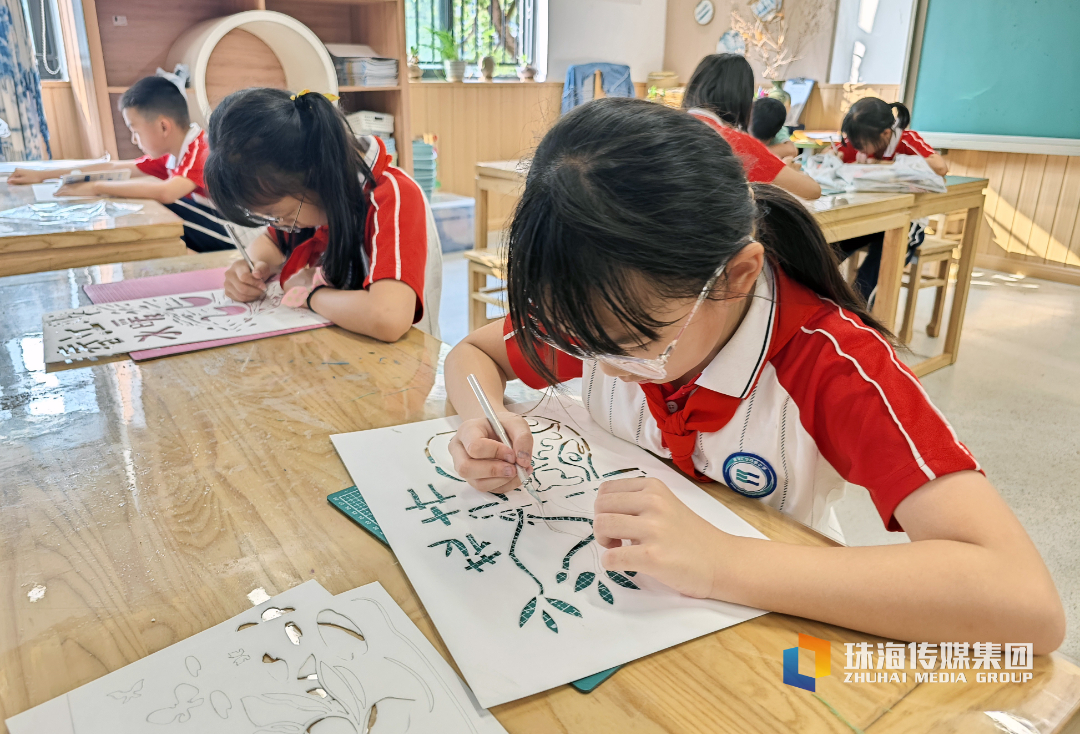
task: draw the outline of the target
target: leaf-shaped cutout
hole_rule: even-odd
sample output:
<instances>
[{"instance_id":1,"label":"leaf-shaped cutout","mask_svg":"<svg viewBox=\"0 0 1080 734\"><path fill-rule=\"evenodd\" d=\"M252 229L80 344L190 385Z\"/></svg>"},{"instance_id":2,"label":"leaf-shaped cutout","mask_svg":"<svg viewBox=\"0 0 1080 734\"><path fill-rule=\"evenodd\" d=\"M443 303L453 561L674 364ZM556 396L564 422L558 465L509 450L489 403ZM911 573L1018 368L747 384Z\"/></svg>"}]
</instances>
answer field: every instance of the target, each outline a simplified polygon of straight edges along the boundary
<instances>
[{"instance_id":1,"label":"leaf-shaped cutout","mask_svg":"<svg viewBox=\"0 0 1080 734\"><path fill-rule=\"evenodd\" d=\"M549 629L550 629L554 632L558 633L558 629L557 625L555 621L546 611L542 611L542 616L543 620Z\"/></svg>"},{"instance_id":2,"label":"leaf-shaped cutout","mask_svg":"<svg viewBox=\"0 0 1080 734\"><path fill-rule=\"evenodd\" d=\"M606 574L615 583L626 588L633 589L640 589L635 583L625 576L617 572L611 571L607 571Z\"/></svg>"},{"instance_id":3,"label":"leaf-shaped cutout","mask_svg":"<svg viewBox=\"0 0 1080 734\"><path fill-rule=\"evenodd\" d=\"M591 572L582 572L578 577L575 583L575 592L580 591L589 587L595 578L595 573Z\"/></svg>"},{"instance_id":4,"label":"leaf-shaped cutout","mask_svg":"<svg viewBox=\"0 0 1080 734\"><path fill-rule=\"evenodd\" d=\"M567 579L568 575L566 572L559 572L556 577L557 583L561 583Z\"/></svg>"},{"instance_id":5,"label":"leaf-shaped cutout","mask_svg":"<svg viewBox=\"0 0 1080 734\"><path fill-rule=\"evenodd\" d=\"M319 682L327 694L346 709L353 721L359 721L363 708L347 681L332 667L324 663L319 663Z\"/></svg>"},{"instance_id":6,"label":"leaf-shaped cutout","mask_svg":"<svg viewBox=\"0 0 1080 734\"><path fill-rule=\"evenodd\" d=\"M614 599L611 592L603 582L598 582L597 587L600 597L609 604L614 604Z\"/></svg>"},{"instance_id":7,"label":"leaf-shaped cutout","mask_svg":"<svg viewBox=\"0 0 1080 734\"><path fill-rule=\"evenodd\" d=\"M553 598L545 597L546 601L558 610L573 616L582 617L582 616L578 609L572 605L563 601Z\"/></svg>"},{"instance_id":8,"label":"leaf-shaped cutout","mask_svg":"<svg viewBox=\"0 0 1080 734\"><path fill-rule=\"evenodd\" d=\"M295 645L299 645L303 633L298 625L293 622L290 622L285 625L285 632L290 641Z\"/></svg>"},{"instance_id":9,"label":"leaf-shaped cutout","mask_svg":"<svg viewBox=\"0 0 1080 734\"><path fill-rule=\"evenodd\" d=\"M639 573L636 571L626 571L624 572L623 572L626 576L633 577L637 575Z\"/></svg>"},{"instance_id":10,"label":"leaf-shaped cutout","mask_svg":"<svg viewBox=\"0 0 1080 734\"><path fill-rule=\"evenodd\" d=\"M269 621L280 617L286 614L294 612L296 608L288 607L281 608L275 607L269 607L261 615L261 619L264 621Z\"/></svg>"},{"instance_id":11,"label":"leaf-shaped cutout","mask_svg":"<svg viewBox=\"0 0 1080 734\"><path fill-rule=\"evenodd\" d=\"M532 616L536 608L537 598L533 597L523 608L519 617L519 627L522 627Z\"/></svg>"}]
</instances>

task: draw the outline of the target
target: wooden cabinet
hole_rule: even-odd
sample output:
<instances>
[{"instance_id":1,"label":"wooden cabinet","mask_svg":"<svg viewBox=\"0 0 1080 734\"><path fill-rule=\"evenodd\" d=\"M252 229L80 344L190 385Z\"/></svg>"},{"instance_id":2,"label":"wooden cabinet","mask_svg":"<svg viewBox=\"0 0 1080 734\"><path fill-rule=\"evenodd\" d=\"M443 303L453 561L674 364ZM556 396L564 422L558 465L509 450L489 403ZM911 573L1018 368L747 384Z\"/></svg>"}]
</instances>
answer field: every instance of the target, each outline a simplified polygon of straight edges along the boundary
<instances>
[{"instance_id":1,"label":"wooden cabinet","mask_svg":"<svg viewBox=\"0 0 1080 734\"><path fill-rule=\"evenodd\" d=\"M342 108L346 113L366 109L394 114L399 165L411 171L411 145L403 0L185 0L179 3L166 3L155 0L83 0L88 41L103 130L104 145L115 157L132 158L141 154L132 142L117 107L120 96L135 80L154 74L158 67L165 67L170 48L183 31L200 22L248 10L269 10L287 14L309 27L324 43L360 43L370 45L378 54L399 60L399 85L373 88L342 86L340 92ZM219 44L214 54L240 54L249 60L267 51L255 47L262 43L237 28ZM281 77L270 67L266 83Z\"/></svg>"}]
</instances>

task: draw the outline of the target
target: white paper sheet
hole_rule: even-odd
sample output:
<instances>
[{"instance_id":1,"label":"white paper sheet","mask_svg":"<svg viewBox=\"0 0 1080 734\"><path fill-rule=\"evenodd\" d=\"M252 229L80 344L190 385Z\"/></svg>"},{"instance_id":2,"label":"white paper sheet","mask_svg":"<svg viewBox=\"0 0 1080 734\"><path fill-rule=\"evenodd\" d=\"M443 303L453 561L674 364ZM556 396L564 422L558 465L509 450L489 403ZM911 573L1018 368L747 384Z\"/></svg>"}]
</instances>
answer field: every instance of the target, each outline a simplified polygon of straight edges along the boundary
<instances>
[{"instance_id":1,"label":"white paper sheet","mask_svg":"<svg viewBox=\"0 0 1080 734\"><path fill-rule=\"evenodd\" d=\"M61 185L57 182L46 182L48 183L33 184L32 187L36 202L50 202L54 201L63 202L72 201L96 197L55 196L55 193Z\"/></svg>"},{"instance_id":2,"label":"white paper sheet","mask_svg":"<svg viewBox=\"0 0 1080 734\"><path fill-rule=\"evenodd\" d=\"M295 309L280 304L283 294L277 282L269 284L265 298L249 303L240 303L227 298L222 290L105 303L49 313L43 316L45 361L49 363L126 353L135 350L194 343L278 331L316 324L330 324L328 320L306 309Z\"/></svg>"},{"instance_id":3,"label":"white paper sheet","mask_svg":"<svg viewBox=\"0 0 1080 734\"><path fill-rule=\"evenodd\" d=\"M335 446L476 697L486 707L518 699L619 665L763 614L761 610L721 602L688 598L648 577L606 573L599 563L600 546L589 540L595 491L604 479L648 475L662 480L690 508L725 532L752 537L764 536L698 487L648 453L601 430L582 408L565 400L561 404L548 401L529 414L535 437L534 464L543 510L529 493L517 489L503 497L474 490L454 475L447 445L461 419L451 418L332 436Z\"/></svg>"},{"instance_id":4,"label":"white paper sheet","mask_svg":"<svg viewBox=\"0 0 1080 734\"><path fill-rule=\"evenodd\" d=\"M457 676L377 582L334 597L312 580L217 626L101 678L49 702L7 720L11 734L50 732L85 734L186 730L209 734L272 732L288 734L370 731L374 734L497 734L505 731L488 712L481 710Z\"/></svg>"}]
</instances>

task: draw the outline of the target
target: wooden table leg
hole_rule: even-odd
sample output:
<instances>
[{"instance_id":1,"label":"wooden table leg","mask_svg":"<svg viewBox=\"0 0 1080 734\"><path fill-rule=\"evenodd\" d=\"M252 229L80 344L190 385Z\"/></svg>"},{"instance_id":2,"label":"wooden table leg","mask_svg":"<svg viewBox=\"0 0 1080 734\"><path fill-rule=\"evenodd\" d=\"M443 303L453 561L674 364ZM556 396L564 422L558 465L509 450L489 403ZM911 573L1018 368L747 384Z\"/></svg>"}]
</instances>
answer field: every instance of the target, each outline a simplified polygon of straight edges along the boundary
<instances>
[{"instance_id":1,"label":"wooden table leg","mask_svg":"<svg viewBox=\"0 0 1080 734\"><path fill-rule=\"evenodd\" d=\"M950 312L943 353L948 356L948 365L956 362L961 333L975 260L979 229L982 224L982 205L968 209L962 240L960 258L958 263L957 282L953 302Z\"/></svg>"},{"instance_id":2,"label":"wooden table leg","mask_svg":"<svg viewBox=\"0 0 1080 734\"><path fill-rule=\"evenodd\" d=\"M475 249L487 249L488 243L489 193L487 189L483 187L482 177L478 175L476 178L475 215Z\"/></svg>"},{"instance_id":3,"label":"wooden table leg","mask_svg":"<svg viewBox=\"0 0 1080 734\"><path fill-rule=\"evenodd\" d=\"M898 228L889 230L885 233L874 306L871 313L887 328L893 331L898 304L907 249L910 223Z\"/></svg>"}]
</instances>

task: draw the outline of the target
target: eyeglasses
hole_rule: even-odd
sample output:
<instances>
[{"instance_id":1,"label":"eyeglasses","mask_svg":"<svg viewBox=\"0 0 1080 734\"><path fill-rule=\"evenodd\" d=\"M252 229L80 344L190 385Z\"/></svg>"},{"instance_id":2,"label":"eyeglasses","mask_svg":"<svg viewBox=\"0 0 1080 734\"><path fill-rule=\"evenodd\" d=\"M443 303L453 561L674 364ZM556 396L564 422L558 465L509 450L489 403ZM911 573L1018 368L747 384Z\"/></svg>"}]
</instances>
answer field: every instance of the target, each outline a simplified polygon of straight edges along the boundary
<instances>
[{"instance_id":1,"label":"eyeglasses","mask_svg":"<svg viewBox=\"0 0 1080 734\"><path fill-rule=\"evenodd\" d=\"M676 336L663 352L656 358L645 358L617 355L595 354L590 355L580 350L571 350L580 358L593 359L621 371L630 373L648 380L662 382L668 379L666 365L678 342L704 301L708 297L724 270L726 264L718 268L706 283ZM555 346L544 339L549 345Z\"/></svg>"},{"instance_id":2,"label":"eyeglasses","mask_svg":"<svg viewBox=\"0 0 1080 734\"><path fill-rule=\"evenodd\" d=\"M297 227L296 224L303 206L305 202L306 194L300 199L300 204L293 219L292 223L288 225L284 224L281 218L254 212L244 209L245 216L261 225L269 226L286 233L296 233L302 231L306 227Z\"/></svg>"}]
</instances>

